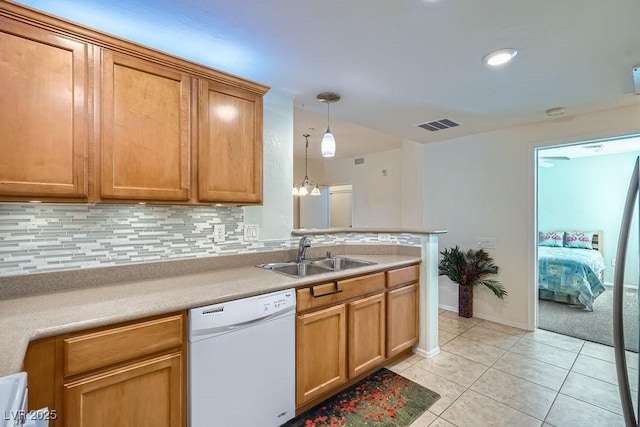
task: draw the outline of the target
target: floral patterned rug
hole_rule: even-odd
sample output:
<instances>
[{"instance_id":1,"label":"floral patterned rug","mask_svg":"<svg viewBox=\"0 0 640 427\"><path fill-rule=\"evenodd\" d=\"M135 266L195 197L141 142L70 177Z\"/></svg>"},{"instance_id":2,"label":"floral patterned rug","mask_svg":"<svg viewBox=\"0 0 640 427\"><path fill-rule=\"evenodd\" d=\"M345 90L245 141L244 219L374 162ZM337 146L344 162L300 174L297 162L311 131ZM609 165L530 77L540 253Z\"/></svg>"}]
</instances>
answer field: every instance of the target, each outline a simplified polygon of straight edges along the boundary
<instances>
[{"instance_id":1,"label":"floral patterned rug","mask_svg":"<svg viewBox=\"0 0 640 427\"><path fill-rule=\"evenodd\" d=\"M440 398L440 395L385 368L382 368L369 376L283 425L287 427L332 427L336 426L359 427L369 426L382 427L407 427Z\"/></svg>"}]
</instances>

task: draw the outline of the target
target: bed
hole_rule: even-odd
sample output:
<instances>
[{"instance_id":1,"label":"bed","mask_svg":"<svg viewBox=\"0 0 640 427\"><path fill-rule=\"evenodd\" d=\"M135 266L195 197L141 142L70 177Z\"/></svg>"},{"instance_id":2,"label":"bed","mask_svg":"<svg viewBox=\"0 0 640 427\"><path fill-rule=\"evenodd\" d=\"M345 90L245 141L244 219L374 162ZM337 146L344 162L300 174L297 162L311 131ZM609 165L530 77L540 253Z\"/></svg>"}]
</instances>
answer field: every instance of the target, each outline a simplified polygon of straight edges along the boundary
<instances>
[{"instance_id":1,"label":"bed","mask_svg":"<svg viewBox=\"0 0 640 427\"><path fill-rule=\"evenodd\" d=\"M605 266L602 250L602 231L576 230L540 230L538 242L538 278L539 298L564 303L583 306L593 312L593 304L597 297L605 291L603 283L603 274Z\"/></svg>"}]
</instances>

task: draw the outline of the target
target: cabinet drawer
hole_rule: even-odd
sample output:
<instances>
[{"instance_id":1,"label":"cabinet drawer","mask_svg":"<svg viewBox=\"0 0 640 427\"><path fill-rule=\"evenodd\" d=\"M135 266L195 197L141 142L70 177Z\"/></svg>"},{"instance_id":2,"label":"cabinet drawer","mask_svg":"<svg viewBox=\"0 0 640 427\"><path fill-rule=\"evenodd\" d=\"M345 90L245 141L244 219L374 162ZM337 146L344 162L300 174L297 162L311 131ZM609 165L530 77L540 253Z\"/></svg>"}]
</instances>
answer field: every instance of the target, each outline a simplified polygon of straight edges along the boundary
<instances>
[{"instance_id":1,"label":"cabinet drawer","mask_svg":"<svg viewBox=\"0 0 640 427\"><path fill-rule=\"evenodd\" d=\"M397 286L410 283L417 282L419 279L419 265L414 265L389 271L386 272L387 278L387 288L391 288Z\"/></svg>"},{"instance_id":2,"label":"cabinet drawer","mask_svg":"<svg viewBox=\"0 0 640 427\"><path fill-rule=\"evenodd\" d=\"M381 272L369 275L315 285L309 288L297 289L297 311L301 312L309 309L322 307L363 295L369 294L384 289L385 283L385 272Z\"/></svg>"},{"instance_id":3,"label":"cabinet drawer","mask_svg":"<svg viewBox=\"0 0 640 427\"><path fill-rule=\"evenodd\" d=\"M184 316L180 314L101 330L63 338L64 358L64 375L68 376L100 368L139 357L182 346L184 339Z\"/></svg>"}]
</instances>

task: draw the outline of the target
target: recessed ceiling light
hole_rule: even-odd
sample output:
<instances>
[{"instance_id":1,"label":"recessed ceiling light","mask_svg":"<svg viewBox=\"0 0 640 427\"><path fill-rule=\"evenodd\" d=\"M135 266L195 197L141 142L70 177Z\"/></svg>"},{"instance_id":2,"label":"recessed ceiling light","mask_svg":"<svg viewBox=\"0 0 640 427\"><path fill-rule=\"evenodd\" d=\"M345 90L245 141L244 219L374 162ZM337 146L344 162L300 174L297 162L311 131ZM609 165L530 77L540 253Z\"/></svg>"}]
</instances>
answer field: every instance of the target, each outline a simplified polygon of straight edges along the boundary
<instances>
[{"instance_id":1,"label":"recessed ceiling light","mask_svg":"<svg viewBox=\"0 0 640 427\"><path fill-rule=\"evenodd\" d=\"M517 50L512 48L504 48L492 52L486 55L482 58L483 62L490 66L499 66L504 64L512 60L517 54Z\"/></svg>"}]
</instances>

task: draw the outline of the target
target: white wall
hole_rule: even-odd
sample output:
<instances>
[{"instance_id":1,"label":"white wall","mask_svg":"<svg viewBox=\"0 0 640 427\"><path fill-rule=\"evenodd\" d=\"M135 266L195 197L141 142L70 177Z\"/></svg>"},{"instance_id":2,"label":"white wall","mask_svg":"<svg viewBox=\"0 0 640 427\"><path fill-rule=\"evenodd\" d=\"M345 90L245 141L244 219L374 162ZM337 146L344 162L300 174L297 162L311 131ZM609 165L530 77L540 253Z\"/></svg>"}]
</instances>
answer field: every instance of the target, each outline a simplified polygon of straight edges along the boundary
<instances>
[{"instance_id":1,"label":"white wall","mask_svg":"<svg viewBox=\"0 0 640 427\"><path fill-rule=\"evenodd\" d=\"M353 227L421 227L423 220L423 172L424 166L423 145L409 140L404 140L401 148L387 151L348 158L324 159L322 184L329 185L353 184ZM364 164L355 165L355 158L364 158ZM314 168L318 173L320 165L314 164ZM296 159L296 170L298 169L299 159ZM386 170L386 176L382 173Z\"/></svg>"},{"instance_id":2,"label":"white wall","mask_svg":"<svg viewBox=\"0 0 640 427\"><path fill-rule=\"evenodd\" d=\"M319 187L320 191L320 194L316 196L309 195L297 198L299 202L299 209L300 223L299 228L312 229L312 228L323 229L329 228L329 187Z\"/></svg>"},{"instance_id":3,"label":"white wall","mask_svg":"<svg viewBox=\"0 0 640 427\"><path fill-rule=\"evenodd\" d=\"M320 185L327 185L324 181L324 164L323 160L313 159L308 159L307 170L308 178ZM293 164L293 179L290 185L289 192L290 196L293 185L301 184L305 176L305 159L303 158L295 157ZM296 197L292 196L293 202L293 228L295 229L300 228L300 197ZM294 144L299 144L301 142L299 137L295 137ZM302 144L305 144L303 139Z\"/></svg>"},{"instance_id":4,"label":"white wall","mask_svg":"<svg viewBox=\"0 0 640 427\"><path fill-rule=\"evenodd\" d=\"M400 190L402 183L402 149L397 149L384 152L364 155L365 163L360 165L354 165L354 158L324 160L324 179L328 185L353 184L353 227L400 226L402 221L402 194ZM382 172L386 170L386 175Z\"/></svg>"},{"instance_id":5,"label":"white wall","mask_svg":"<svg viewBox=\"0 0 640 427\"><path fill-rule=\"evenodd\" d=\"M364 164L354 165L354 158L324 160L324 182L329 185L353 183L353 227L403 227L408 228L423 227L423 201L424 145L415 142L404 140L400 149L358 156L364 158ZM386 170L386 177L382 171Z\"/></svg>"},{"instance_id":6,"label":"white wall","mask_svg":"<svg viewBox=\"0 0 640 427\"><path fill-rule=\"evenodd\" d=\"M616 257L617 245L623 211L627 193L636 158L640 155L640 150L635 152L578 158L562 161L553 161L555 167L538 169L538 224L540 228L555 229L603 230L603 249L606 267L604 277L606 283L613 282L613 270L611 260ZM638 260L638 209L634 213L630 236L625 273L625 284L638 286L638 263L631 260Z\"/></svg>"},{"instance_id":7,"label":"white wall","mask_svg":"<svg viewBox=\"0 0 640 427\"><path fill-rule=\"evenodd\" d=\"M264 117L263 130L263 206L245 207L245 223L260 225L260 240L284 239L289 238L293 224L293 202L291 194L293 175L293 98L286 94L271 89L265 96L263 102Z\"/></svg>"},{"instance_id":8,"label":"white wall","mask_svg":"<svg viewBox=\"0 0 640 427\"><path fill-rule=\"evenodd\" d=\"M502 270L498 278L510 294L505 301L498 300L489 290L477 288L474 299L474 315L522 327L534 328L535 290L535 250L534 161L533 156L534 148L610 136L638 133L640 129L640 104L585 115L553 120L429 144L424 146L424 200L425 228L448 228L448 233L440 236L440 250L456 245L466 248L475 247L477 236L496 238L497 248L489 250ZM439 305L457 307L457 289L445 277L440 277Z\"/></svg>"},{"instance_id":9,"label":"white wall","mask_svg":"<svg viewBox=\"0 0 640 427\"><path fill-rule=\"evenodd\" d=\"M424 146L425 145L407 140L402 141L402 177L401 181L402 185L401 192L402 197L401 226L405 228L422 228L424 219L423 205L424 183Z\"/></svg>"}]
</instances>

